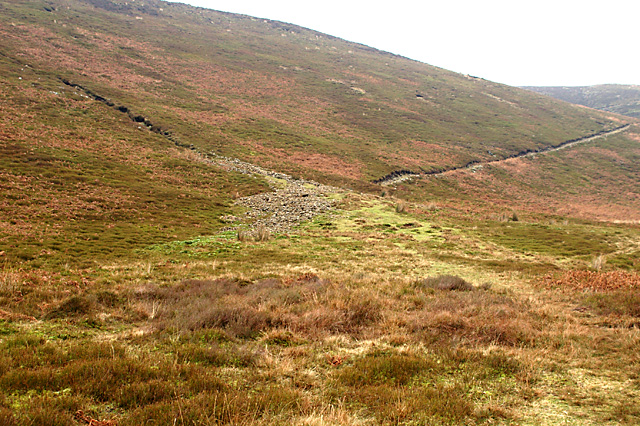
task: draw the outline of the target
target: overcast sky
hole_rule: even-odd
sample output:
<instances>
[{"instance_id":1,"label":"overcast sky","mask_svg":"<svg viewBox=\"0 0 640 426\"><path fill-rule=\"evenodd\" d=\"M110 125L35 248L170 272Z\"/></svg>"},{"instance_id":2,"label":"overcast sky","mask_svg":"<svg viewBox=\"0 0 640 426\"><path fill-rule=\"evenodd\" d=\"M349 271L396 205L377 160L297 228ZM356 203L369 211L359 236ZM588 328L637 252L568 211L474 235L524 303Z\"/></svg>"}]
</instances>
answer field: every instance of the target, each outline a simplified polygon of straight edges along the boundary
<instances>
[{"instance_id":1,"label":"overcast sky","mask_svg":"<svg viewBox=\"0 0 640 426\"><path fill-rule=\"evenodd\" d=\"M612 83L640 85L640 55L638 51L640 20L640 0L449 0L397 1L321 0L313 2L298 0L180 0L193 5L287 22L412 58L432 65L510 85L563 85L570 86Z\"/></svg>"}]
</instances>

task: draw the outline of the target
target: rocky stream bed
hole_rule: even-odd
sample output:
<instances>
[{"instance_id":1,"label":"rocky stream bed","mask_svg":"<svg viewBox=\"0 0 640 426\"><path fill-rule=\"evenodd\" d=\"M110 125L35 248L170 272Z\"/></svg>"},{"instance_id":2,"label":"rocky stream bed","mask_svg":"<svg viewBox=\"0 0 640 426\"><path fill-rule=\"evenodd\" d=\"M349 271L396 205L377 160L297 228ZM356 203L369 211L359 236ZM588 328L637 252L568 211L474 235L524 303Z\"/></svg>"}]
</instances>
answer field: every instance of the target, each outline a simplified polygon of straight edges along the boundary
<instances>
[{"instance_id":1,"label":"rocky stream bed","mask_svg":"<svg viewBox=\"0 0 640 426\"><path fill-rule=\"evenodd\" d=\"M212 163L226 170L266 177L274 192L263 193L237 199L236 204L247 208L248 210L243 217L225 216L224 220L238 223L225 229L232 230L247 226L254 232L259 229L264 229L271 233L279 233L286 232L301 222L308 221L321 214L328 211L335 205L335 200L329 199L329 194L341 191L339 189L308 180L294 178L286 174L267 170L258 166L237 159L211 154L207 157Z\"/></svg>"}]
</instances>

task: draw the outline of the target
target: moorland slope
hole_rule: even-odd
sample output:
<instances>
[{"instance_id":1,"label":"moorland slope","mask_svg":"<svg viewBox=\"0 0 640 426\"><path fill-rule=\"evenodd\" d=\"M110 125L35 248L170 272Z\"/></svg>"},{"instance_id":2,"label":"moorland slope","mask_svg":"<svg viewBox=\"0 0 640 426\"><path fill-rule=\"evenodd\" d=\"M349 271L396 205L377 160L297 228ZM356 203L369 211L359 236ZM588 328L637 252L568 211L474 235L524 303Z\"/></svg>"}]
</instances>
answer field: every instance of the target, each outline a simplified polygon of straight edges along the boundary
<instances>
[{"instance_id":1,"label":"moorland slope","mask_svg":"<svg viewBox=\"0 0 640 426\"><path fill-rule=\"evenodd\" d=\"M616 127L618 118L579 109L522 90L455 73L288 24L153 1L138 4L106 0L71 0L58 3L34 1L3 3L2 15L3 61L8 68L5 77L22 87L37 88L41 94L56 92L62 98L100 97L143 122L146 118L157 130L170 131L183 143L214 152L319 177L339 177L369 181L401 168L431 170L533 150Z\"/></svg>"},{"instance_id":2,"label":"moorland slope","mask_svg":"<svg viewBox=\"0 0 640 426\"><path fill-rule=\"evenodd\" d=\"M150 0L1 0L0 13L0 424L5 425L380 425L417 424L628 425L640 423L640 299L640 128L633 118L582 108L526 91L451 72L289 24ZM382 185L373 181L405 170L416 176Z\"/></svg>"}]
</instances>

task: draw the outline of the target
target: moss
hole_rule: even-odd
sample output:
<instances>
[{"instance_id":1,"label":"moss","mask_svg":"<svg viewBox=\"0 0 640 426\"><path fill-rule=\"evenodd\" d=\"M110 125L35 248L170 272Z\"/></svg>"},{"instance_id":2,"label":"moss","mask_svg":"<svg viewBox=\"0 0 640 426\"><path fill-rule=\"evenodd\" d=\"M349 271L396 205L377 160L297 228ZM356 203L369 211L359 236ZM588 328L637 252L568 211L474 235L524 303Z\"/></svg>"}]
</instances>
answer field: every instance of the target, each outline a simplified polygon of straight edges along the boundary
<instances>
[{"instance_id":1,"label":"moss","mask_svg":"<svg viewBox=\"0 0 640 426\"><path fill-rule=\"evenodd\" d=\"M590 256L594 253L609 253L615 250L615 238L608 235L600 229L587 226L576 226L560 227L535 223L512 222L508 223L492 223L488 222L477 227L481 230L477 233L486 237L491 241L522 253L539 253L562 257L581 256Z\"/></svg>"}]
</instances>

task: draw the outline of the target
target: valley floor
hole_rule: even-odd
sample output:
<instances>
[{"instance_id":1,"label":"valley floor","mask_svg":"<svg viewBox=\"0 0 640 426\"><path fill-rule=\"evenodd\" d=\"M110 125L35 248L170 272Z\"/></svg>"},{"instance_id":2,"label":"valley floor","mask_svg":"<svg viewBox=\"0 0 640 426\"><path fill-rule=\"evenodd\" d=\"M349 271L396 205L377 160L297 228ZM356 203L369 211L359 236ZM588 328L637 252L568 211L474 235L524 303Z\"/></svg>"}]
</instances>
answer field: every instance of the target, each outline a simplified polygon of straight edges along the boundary
<instances>
[{"instance_id":1,"label":"valley floor","mask_svg":"<svg viewBox=\"0 0 640 426\"><path fill-rule=\"evenodd\" d=\"M148 424L304 424L308 425L437 424L601 425L636 424L640 421L640 316L638 248L640 231L637 227L563 219L540 215L487 217L433 204L412 204L389 198L333 190L322 195L334 208L284 233L261 235L230 230L194 239L151 245L139 252L136 260L103 261L88 269L67 265L27 269L5 266L0 274L0 390L0 424Z\"/></svg>"}]
</instances>

